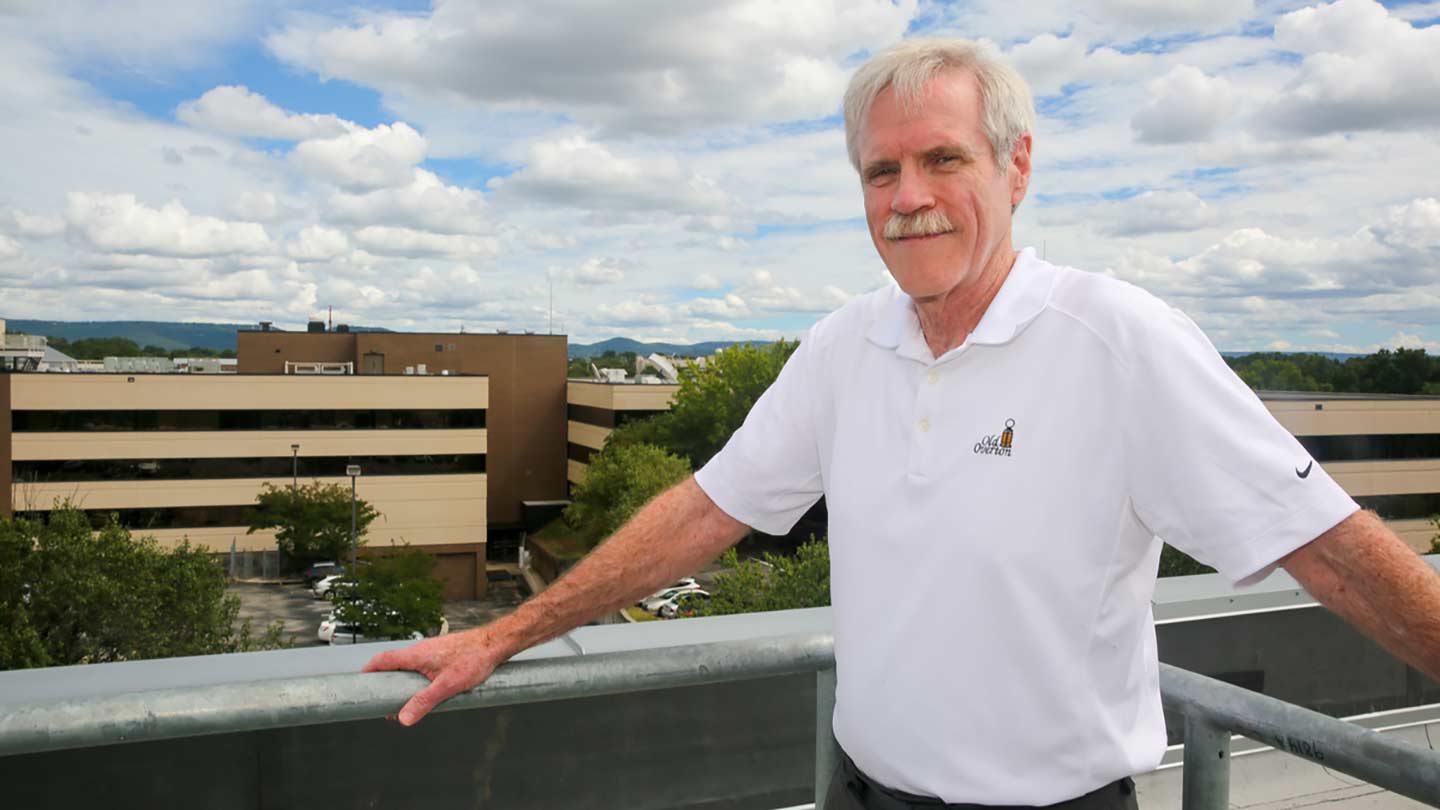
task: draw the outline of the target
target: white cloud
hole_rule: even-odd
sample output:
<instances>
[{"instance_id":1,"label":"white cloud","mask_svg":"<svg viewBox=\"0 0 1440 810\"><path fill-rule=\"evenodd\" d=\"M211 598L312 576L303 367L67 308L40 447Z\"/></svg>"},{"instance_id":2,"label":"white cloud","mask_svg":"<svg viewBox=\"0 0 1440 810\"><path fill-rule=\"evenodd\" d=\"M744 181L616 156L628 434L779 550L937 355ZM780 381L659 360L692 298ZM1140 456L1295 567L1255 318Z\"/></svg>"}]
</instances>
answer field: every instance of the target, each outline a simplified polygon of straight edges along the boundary
<instances>
[{"instance_id":1,"label":"white cloud","mask_svg":"<svg viewBox=\"0 0 1440 810\"><path fill-rule=\"evenodd\" d=\"M625 276L624 268L631 263L614 257L599 257L586 260L575 272L575 280L582 285L595 285L614 284L623 281Z\"/></svg>"},{"instance_id":2,"label":"white cloud","mask_svg":"<svg viewBox=\"0 0 1440 810\"><path fill-rule=\"evenodd\" d=\"M406 123L398 122L369 129L359 128L335 137L309 139L298 144L290 155L291 161L305 173L350 191L364 191L407 184L413 179L413 167L425 158L426 146L424 138Z\"/></svg>"},{"instance_id":3,"label":"white cloud","mask_svg":"<svg viewBox=\"0 0 1440 810\"><path fill-rule=\"evenodd\" d=\"M299 261L326 261L345 254L350 250L349 240L343 232L316 225L311 225L304 228L286 244L286 254Z\"/></svg>"},{"instance_id":4,"label":"white cloud","mask_svg":"<svg viewBox=\"0 0 1440 810\"><path fill-rule=\"evenodd\" d=\"M597 308L595 313L590 319L593 323L603 325L636 326L648 326L668 324L675 318L672 308L661 304L649 304L636 301L624 301L617 304L603 304Z\"/></svg>"},{"instance_id":5,"label":"white cloud","mask_svg":"<svg viewBox=\"0 0 1440 810\"><path fill-rule=\"evenodd\" d=\"M334 115L298 114L287 112L244 86L228 85L213 88L197 99L180 104L176 112L177 117L190 125L230 135L285 140L338 137L356 127Z\"/></svg>"},{"instance_id":6,"label":"white cloud","mask_svg":"<svg viewBox=\"0 0 1440 810\"><path fill-rule=\"evenodd\" d=\"M63 218L31 214L18 209L11 210L12 218L20 234L31 238L44 238L58 236L64 232L65 224Z\"/></svg>"},{"instance_id":7,"label":"white cloud","mask_svg":"<svg viewBox=\"0 0 1440 810\"><path fill-rule=\"evenodd\" d=\"M490 237L440 234L400 227L380 226L368 226L352 233L355 242L368 251L380 255L421 257L427 256L468 257L492 257L500 252L498 240Z\"/></svg>"},{"instance_id":8,"label":"white cloud","mask_svg":"<svg viewBox=\"0 0 1440 810\"><path fill-rule=\"evenodd\" d=\"M720 298L700 298L689 301L686 306L690 314L706 318L734 319L752 317L753 312L743 298L733 293Z\"/></svg>"},{"instance_id":9,"label":"white cloud","mask_svg":"<svg viewBox=\"0 0 1440 810\"><path fill-rule=\"evenodd\" d=\"M1101 228L1102 232L1112 236L1135 236L1193 230L1214 225L1218 220L1218 213L1196 194L1188 191L1148 191L1117 205L1117 216L1115 221Z\"/></svg>"},{"instance_id":10,"label":"white cloud","mask_svg":"<svg viewBox=\"0 0 1440 810\"><path fill-rule=\"evenodd\" d=\"M4 234L0 234L0 262L17 258L24 254L24 249L18 241Z\"/></svg>"},{"instance_id":11,"label":"white cloud","mask_svg":"<svg viewBox=\"0 0 1440 810\"><path fill-rule=\"evenodd\" d=\"M816 119L836 111L845 80L844 61L854 54L899 39L915 12L916 0L819 0L778 4L765 0L720 4L600 5L543 0L453 1L437 4L430 14L376 14L357 24L299 23L277 32L266 41L274 56L328 78L341 78L380 88L391 94L424 98L442 97L513 109L563 110L567 116L613 129L668 133L771 120Z\"/></svg>"},{"instance_id":12,"label":"white cloud","mask_svg":"<svg viewBox=\"0 0 1440 810\"><path fill-rule=\"evenodd\" d=\"M1440 199L1429 197L1413 200L1407 204L1390 208L1385 220L1372 228L1381 242L1391 247L1401 250L1436 254L1436 258L1440 260Z\"/></svg>"},{"instance_id":13,"label":"white cloud","mask_svg":"<svg viewBox=\"0 0 1440 810\"><path fill-rule=\"evenodd\" d=\"M799 288L778 283L771 272L764 270L753 271L738 291L748 305L756 309L774 312L823 313L830 312L847 302L852 295L833 285L824 285L818 293L803 291Z\"/></svg>"},{"instance_id":14,"label":"white cloud","mask_svg":"<svg viewBox=\"0 0 1440 810\"><path fill-rule=\"evenodd\" d=\"M250 221L267 222L275 220L280 215L280 205L277 197L273 192L263 191L246 190L239 195L229 209L230 213L238 218Z\"/></svg>"},{"instance_id":15,"label":"white cloud","mask_svg":"<svg viewBox=\"0 0 1440 810\"><path fill-rule=\"evenodd\" d=\"M1440 27L1417 28L1372 0L1339 0L1333 4L1306 8L1284 15L1275 26L1276 45L1305 56L1300 71L1284 92L1262 111L1261 120L1285 131L1311 134L1363 130L1391 130L1440 125L1440 70L1436 70L1436 53L1440 53Z\"/></svg>"},{"instance_id":16,"label":"white cloud","mask_svg":"<svg viewBox=\"0 0 1440 810\"><path fill-rule=\"evenodd\" d=\"M219 45L250 35L261 22L261 3L201 1L179 4L161 0L135 0L121 4L100 0L68 0L62 4L40 0L11 0L0 8L0 14L14 14L31 39L42 41L78 59L114 62L127 71L139 73L175 65L187 66L214 60Z\"/></svg>"},{"instance_id":17,"label":"white cloud","mask_svg":"<svg viewBox=\"0 0 1440 810\"><path fill-rule=\"evenodd\" d=\"M1093 0L1094 9L1101 17L1120 20L1132 25L1171 30L1182 28L1207 30L1235 25L1248 17L1254 10L1253 0L1167 0L1160 2L1153 0Z\"/></svg>"},{"instance_id":18,"label":"white cloud","mask_svg":"<svg viewBox=\"0 0 1440 810\"><path fill-rule=\"evenodd\" d=\"M66 216L72 234L98 250L110 252L195 257L268 252L272 246L264 227L255 223L226 221L214 217L193 215L179 201L173 200L156 210L137 201L134 195L84 192L72 192L67 195L68 204Z\"/></svg>"},{"instance_id":19,"label":"white cloud","mask_svg":"<svg viewBox=\"0 0 1440 810\"><path fill-rule=\"evenodd\" d=\"M1110 82L1127 79L1148 68L1154 58L1150 54L1142 53L1126 54L1104 46L1091 49L1077 35L1059 37L1048 32L1014 46L1004 54L1029 84L1037 97L1059 93L1064 86L1087 82Z\"/></svg>"},{"instance_id":20,"label":"white cloud","mask_svg":"<svg viewBox=\"0 0 1440 810\"><path fill-rule=\"evenodd\" d=\"M710 273L700 273L691 280L690 286L695 289L704 290L718 290L722 288L720 280L714 275Z\"/></svg>"},{"instance_id":21,"label":"white cloud","mask_svg":"<svg viewBox=\"0 0 1440 810\"><path fill-rule=\"evenodd\" d=\"M1200 69L1187 65L1181 65L1148 84L1150 102L1132 118L1132 124L1141 142L1162 144L1207 141L1231 113L1234 105L1234 94L1226 78L1208 76Z\"/></svg>"},{"instance_id":22,"label":"white cloud","mask_svg":"<svg viewBox=\"0 0 1440 810\"><path fill-rule=\"evenodd\" d=\"M606 212L649 211L661 210L677 214L712 214L722 212L730 205L727 196L712 180L681 169L678 161L666 155L628 157L617 155L608 148L578 135L534 144L526 167L512 176L491 182L497 193L552 205Z\"/></svg>"},{"instance_id":23,"label":"white cloud","mask_svg":"<svg viewBox=\"0 0 1440 810\"><path fill-rule=\"evenodd\" d=\"M484 233L490 226L483 195L475 190L446 184L432 172L422 169L414 169L408 184L356 194L340 192L331 195L327 201L327 217L335 221L358 225L381 224L398 225L444 233L459 234Z\"/></svg>"}]
</instances>

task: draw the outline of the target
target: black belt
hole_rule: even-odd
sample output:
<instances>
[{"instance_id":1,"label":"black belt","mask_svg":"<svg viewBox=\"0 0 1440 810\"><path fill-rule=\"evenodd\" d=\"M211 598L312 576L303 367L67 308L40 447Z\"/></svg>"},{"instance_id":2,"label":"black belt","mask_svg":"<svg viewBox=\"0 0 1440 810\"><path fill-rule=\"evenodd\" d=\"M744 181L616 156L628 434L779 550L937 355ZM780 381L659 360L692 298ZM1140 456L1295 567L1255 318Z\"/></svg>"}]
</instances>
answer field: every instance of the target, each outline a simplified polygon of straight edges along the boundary
<instances>
[{"instance_id":1,"label":"black belt","mask_svg":"<svg viewBox=\"0 0 1440 810\"><path fill-rule=\"evenodd\" d=\"M873 780L862 772L845 753L841 751L841 766L845 775L844 786L865 810L1003 810L1041 810L1030 806L1004 806L967 803L951 804L938 798L911 794L891 788ZM1044 810L1110 810L1135 792L1133 779L1126 777L1076 798L1046 806Z\"/></svg>"}]
</instances>

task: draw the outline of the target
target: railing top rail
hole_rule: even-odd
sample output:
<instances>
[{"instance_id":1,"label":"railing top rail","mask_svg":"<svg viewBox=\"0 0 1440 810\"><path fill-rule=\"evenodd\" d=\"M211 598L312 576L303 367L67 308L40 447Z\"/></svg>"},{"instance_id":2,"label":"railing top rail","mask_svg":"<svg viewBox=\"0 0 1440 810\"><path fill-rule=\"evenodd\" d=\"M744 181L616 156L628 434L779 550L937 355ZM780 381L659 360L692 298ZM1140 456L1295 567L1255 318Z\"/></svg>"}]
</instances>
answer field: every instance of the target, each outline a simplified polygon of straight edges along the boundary
<instances>
[{"instance_id":1,"label":"railing top rail","mask_svg":"<svg viewBox=\"0 0 1440 810\"><path fill-rule=\"evenodd\" d=\"M351 674L256 681L8 704L0 715L0 756L203 735L379 718L394 714L424 680L414 673ZM447 711L671 688L814 672L834 667L832 636L826 631L617 652L515 661L501 667L482 687L451 699L441 709ZM1400 742L1352 724L1167 665L1161 665L1161 688L1165 707L1259 740L1412 798L1440 805L1440 754Z\"/></svg>"},{"instance_id":2,"label":"railing top rail","mask_svg":"<svg viewBox=\"0 0 1440 810\"><path fill-rule=\"evenodd\" d=\"M395 714L425 680L414 672L334 675L157 690L98 697L9 705L0 717L0 756L263 729L380 718ZM511 662L499 668L483 686L449 700L439 709L445 711L671 688L812 672L833 667L833 649L830 634L807 634L623 652Z\"/></svg>"},{"instance_id":3,"label":"railing top rail","mask_svg":"<svg viewBox=\"0 0 1440 810\"><path fill-rule=\"evenodd\" d=\"M1258 740L1279 750L1311 760L1383 788L1440 807L1440 753L1388 738L1375 731L1173 666L1162 664L1160 680L1164 707L1225 730Z\"/></svg>"}]
</instances>

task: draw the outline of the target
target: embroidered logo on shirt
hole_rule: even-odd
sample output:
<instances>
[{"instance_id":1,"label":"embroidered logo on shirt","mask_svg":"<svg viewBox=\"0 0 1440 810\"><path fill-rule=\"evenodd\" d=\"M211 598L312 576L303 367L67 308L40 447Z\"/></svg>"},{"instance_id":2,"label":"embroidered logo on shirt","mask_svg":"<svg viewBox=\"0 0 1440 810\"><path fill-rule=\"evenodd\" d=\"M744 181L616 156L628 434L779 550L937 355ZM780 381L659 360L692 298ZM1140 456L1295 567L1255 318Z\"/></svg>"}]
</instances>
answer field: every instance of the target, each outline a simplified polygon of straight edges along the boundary
<instances>
[{"instance_id":1,"label":"embroidered logo on shirt","mask_svg":"<svg viewBox=\"0 0 1440 810\"><path fill-rule=\"evenodd\" d=\"M1015 419L1006 419L1004 430L998 435L988 435L974 445L974 454L991 455L1008 457L1012 455L1014 436Z\"/></svg>"},{"instance_id":2,"label":"embroidered logo on shirt","mask_svg":"<svg viewBox=\"0 0 1440 810\"><path fill-rule=\"evenodd\" d=\"M1313 458L1310 463L1305 467L1303 471L1297 468L1295 472L1298 477L1302 479L1307 478L1310 473L1313 466Z\"/></svg>"}]
</instances>

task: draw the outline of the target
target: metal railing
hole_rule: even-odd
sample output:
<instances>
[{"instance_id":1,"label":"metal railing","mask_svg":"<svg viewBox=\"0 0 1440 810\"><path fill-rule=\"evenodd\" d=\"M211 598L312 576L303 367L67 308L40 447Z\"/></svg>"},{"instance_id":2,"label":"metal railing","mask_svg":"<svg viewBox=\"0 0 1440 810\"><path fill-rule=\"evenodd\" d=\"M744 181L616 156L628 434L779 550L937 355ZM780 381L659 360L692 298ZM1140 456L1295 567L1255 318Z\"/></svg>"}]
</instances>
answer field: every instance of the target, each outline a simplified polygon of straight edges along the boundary
<instances>
[{"instance_id":1,"label":"metal railing","mask_svg":"<svg viewBox=\"0 0 1440 810\"><path fill-rule=\"evenodd\" d=\"M0 718L0 756L387 717L396 713L423 680L412 673L334 675L181 688L8 706ZM1229 804L1230 733L1236 732L1413 799L1440 807L1440 754L1386 738L1376 732L1168 665L1161 665L1163 705L1185 717L1183 793L1185 810L1224 810ZM830 731L836 684L831 635L816 633L624 652L511 662L499 668L481 688L454 697L437 710L441 712L692 686L805 673L816 674L816 808L823 807L830 777L838 763L839 750Z\"/></svg>"}]
</instances>

